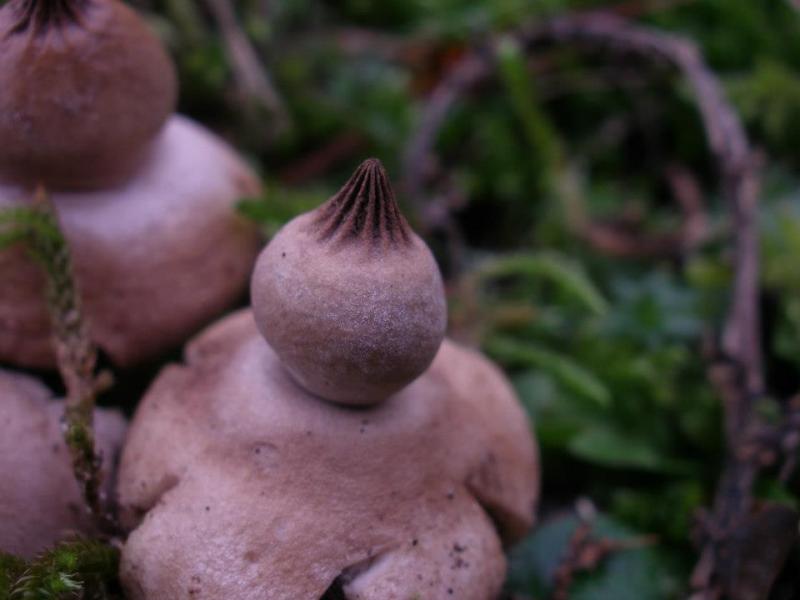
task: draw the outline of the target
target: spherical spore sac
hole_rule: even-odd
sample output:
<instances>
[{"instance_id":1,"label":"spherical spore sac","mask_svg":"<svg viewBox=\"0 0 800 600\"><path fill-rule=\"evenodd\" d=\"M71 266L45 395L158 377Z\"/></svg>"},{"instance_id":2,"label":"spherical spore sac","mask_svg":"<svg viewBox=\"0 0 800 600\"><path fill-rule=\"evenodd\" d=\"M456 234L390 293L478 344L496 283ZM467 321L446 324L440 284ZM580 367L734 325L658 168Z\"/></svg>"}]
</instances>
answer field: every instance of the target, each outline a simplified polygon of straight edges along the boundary
<instances>
[{"instance_id":1,"label":"spherical spore sac","mask_svg":"<svg viewBox=\"0 0 800 600\"><path fill-rule=\"evenodd\" d=\"M144 159L150 145L175 107L177 92L175 69L160 42L136 13L118 0L10 0L0 10L0 181L30 185L42 183L53 189L90 189L114 185L128 178Z\"/></svg>"},{"instance_id":2,"label":"spherical spore sac","mask_svg":"<svg viewBox=\"0 0 800 600\"><path fill-rule=\"evenodd\" d=\"M365 161L340 191L320 207L291 221L280 231L261 254L252 278L253 309L259 329L293 377L307 390L327 400L350 405L369 405L379 403L411 382L429 367L442 341L446 326L446 305L440 272L426 244L413 232L399 211L384 168L377 159Z\"/></svg>"}]
</instances>

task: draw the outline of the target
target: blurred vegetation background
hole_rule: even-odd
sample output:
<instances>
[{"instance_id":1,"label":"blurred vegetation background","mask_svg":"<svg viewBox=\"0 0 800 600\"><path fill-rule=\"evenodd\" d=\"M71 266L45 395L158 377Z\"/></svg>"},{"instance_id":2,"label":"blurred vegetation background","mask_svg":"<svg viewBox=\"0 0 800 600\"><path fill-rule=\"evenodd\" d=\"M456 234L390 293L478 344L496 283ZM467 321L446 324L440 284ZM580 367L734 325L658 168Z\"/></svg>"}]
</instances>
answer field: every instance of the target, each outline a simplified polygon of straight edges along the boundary
<instances>
[{"instance_id":1,"label":"blurred vegetation background","mask_svg":"<svg viewBox=\"0 0 800 600\"><path fill-rule=\"evenodd\" d=\"M669 70L648 68L623 56L588 53L565 44L528 53L506 32L571 11L604 10L696 41L724 86L765 164L760 214L764 339L770 398L760 401L760 411L777 413L779 400L800 390L800 143L800 11L788 0L631 0L619 2L571 0L238 0L235 18L217 0L137 0L174 52L182 81L181 109L218 131L250 157L267 182L264 197L245 200L242 211L262 223L266 234L333 193L362 158L377 156L387 165L411 220L423 230L446 273L451 304L451 335L479 345L506 368L533 420L543 454L543 526L514 554L509 589L526 597L548 594L557 564L576 525L575 502L591 513L603 535L622 538L652 535L642 546L612 553L573 584L571 598L680 598L697 555L690 541L696 509L710 504L723 453L721 403L707 377L704 349L726 312L731 276L730 229L703 126L684 82ZM416 204L405 194L409 144L419 129L427 103L449 69L474 47L494 57L495 72L457 100L436 133L436 158L425 166L424 187ZM800 480L781 482L771 472L756 485L759 496L797 506ZM254 48L267 93L231 57L242 34ZM796 551L772 595L777 598L797 597L799 584L790 575L800 559ZM419 209L428 205L444 206L451 218L440 228ZM680 233L695 226L691 243Z\"/></svg>"},{"instance_id":2,"label":"blurred vegetation background","mask_svg":"<svg viewBox=\"0 0 800 600\"><path fill-rule=\"evenodd\" d=\"M569 598L647 599L682 597L698 553L691 543L695 511L711 502L724 451L720 400L708 380L704 350L726 314L732 273L730 228L702 123L685 83L670 70L647 67L625 56L587 52L565 44L530 53L506 33L548 17L574 11L604 10L696 41L738 112L765 165L759 224L762 240L760 289L769 395L758 403L766 419L800 389L800 87L800 10L789 0L293 0L136 0L169 46L177 62L182 88L180 109L219 132L250 158L266 180L264 197L243 200L242 212L261 223L266 235L335 192L362 159L375 155L387 165L410 220L426 235L445 272L451 307L451 335L481 347L507 370L534 423L544 459L541 527L512 554L509 592L525 598L551 594L556 570L580 521L592 521L595 535L623 543L575 575ZM425 162L423 188L407 196L409 150L431 96L453 65L474 48L493 57L494 73L457 99L435 136L436 159ZM770 470L757 483L758 496L798 508L800 478L782 481ZM800 597L800 552L795 550L772 592L772 598ZM449 217L440 221L426 207L440 207Z\"/></svg>"}]
</instances>

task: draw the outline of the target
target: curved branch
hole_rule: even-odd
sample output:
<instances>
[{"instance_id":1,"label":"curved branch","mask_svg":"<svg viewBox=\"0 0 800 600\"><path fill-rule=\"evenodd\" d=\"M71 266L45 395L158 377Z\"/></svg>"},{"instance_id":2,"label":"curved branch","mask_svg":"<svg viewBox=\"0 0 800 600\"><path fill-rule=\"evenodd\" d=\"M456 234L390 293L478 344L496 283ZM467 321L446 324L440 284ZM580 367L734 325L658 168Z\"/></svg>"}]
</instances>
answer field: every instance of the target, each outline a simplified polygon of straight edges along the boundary
<instances>
[{"instance_id":1,"label":"curved branch","mask_svg":"<svg viewBox=\"0 0 800 600\"><path fill-rule=\"evenodd\" d=\"M759 185L759 167L738 116L725 97L717 78L705 63L697 46L686 38L634 24L609 14L589 13L561 17L517 31L518 40L529 52L544 44L576 44L613 53L629 54L657 66L668 66L682 75L692 91L704 124L708 144L717 165L721 191L732 215L735 253L735 271L731 303L709 373L725 404L727 459L717 490L713 511L707 520L708 526L701 558L692 580L700 598L714 598L722 591L730 593L737 577L738 553L734 530L747 522L753 511L752 488L759 466L743 457L740 449L758 422L753 410L754 401L763 393L764 381L762 364L758 294L758 268L759 262L757 216ZM433 93L423 113L418 129L409 141L405 156L405 190L423 218L432 212L423 199L422 190L435 162L433 146L448 111L461 96L494 72L493 59L476 51L469 54L447 74Z\"/></svg>"},{"instance_id":2,"label":"curved branch","mask_svg":"<svg viewBox=\"0 0 800 600\"><path fill-rule=\"evenodd\" d=\"M584 16L558 18L521 34L521 38L529 47L546 42L587 44L614 52L630 53L651 61L664 62L675 68L684 76L694 95L703 121L710 149L717 163L723 193L734 220L736 257L733 299L722 337L722 348L727 358L737 363L745 379L745 393L754 398L763 392L763 383L759 315L757 297L758 263L758 235L756 223L759 182L757 164L738 116L726 98L716 77L705 63L696 45L688 39L635 25L609 15L593 14ZM745 414L737 421L747 420Z\"/></svg>"}]
</instances>

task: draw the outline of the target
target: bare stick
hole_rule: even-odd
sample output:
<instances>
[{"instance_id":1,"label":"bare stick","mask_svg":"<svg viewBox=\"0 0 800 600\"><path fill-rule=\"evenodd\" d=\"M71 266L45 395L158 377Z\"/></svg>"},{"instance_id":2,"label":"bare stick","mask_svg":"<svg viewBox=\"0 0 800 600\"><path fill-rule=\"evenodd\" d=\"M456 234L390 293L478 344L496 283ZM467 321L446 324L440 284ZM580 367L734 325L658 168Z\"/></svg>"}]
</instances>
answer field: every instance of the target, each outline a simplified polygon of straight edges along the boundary
<instances>
[{"instance_id":1,"label":"bare stick","mask_svg":"<svg viewBox=\"0 0 800 600\"><path fill-rule=\"evenodd\" d=\"M443 125L454 104L475 85L486 78L493 71L489 59L476 53L469 53L452 69L432 93L424 108L419 124L406 146L403 158L403 175L402 186L406 196L415 209L422 222L423 229L430 229L438 227L447 228L450 220L449 211L438 205L430 205L423 197L424 182L429 179L437 166L432 148Z\"/></svg>"},{"instance_id":2,"label":"bare stick","mask_svg":"<svg viewBox=\"0 0 800 600\"><path fill-rule=\"evenodd\" d=\"M233 7L229 0L204 0L218 25L241 93L246 100L254 100L268 111L274 119L275 126L278 131L283 131L290 127L290 119L283 100L277 91L266 69L259 59L255 50L239 24Z\"/></svg>"},{"instance_id":3,"label":"bare stick","mask_svg":"<svg viewBox=\"0 0 800 600\"><path fill-rule=\"evenodd\" d=\"M550 600L569 600L575 578L579 573L596 570L607 558L618 552L637 549L655 544L659 540L654 536L645 536L623 539L614 539L596 536L593 531L595 527L596 508L588 498L580 498L576 503L577 525L573 531L567 546L554 572Z\"/></svg>"}]
</instances>

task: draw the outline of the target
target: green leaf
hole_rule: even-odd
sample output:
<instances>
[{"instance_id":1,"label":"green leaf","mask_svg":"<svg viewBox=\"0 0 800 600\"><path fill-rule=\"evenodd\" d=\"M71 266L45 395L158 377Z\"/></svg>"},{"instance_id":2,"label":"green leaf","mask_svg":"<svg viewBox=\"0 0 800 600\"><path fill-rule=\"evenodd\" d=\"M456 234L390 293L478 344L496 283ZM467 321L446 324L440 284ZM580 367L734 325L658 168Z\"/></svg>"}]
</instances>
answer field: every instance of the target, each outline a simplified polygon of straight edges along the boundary
<instances>
[{"instance_id":1,"label":"green leaf","mask_svg":"<svg viewBox=\"0 0 800 600\"><path fill-rule=\"evenodd\" d=\"M611 400L610 392L603 383L590 372L575 362L569 357L547 349L529 341L521 342L506 336L494 336L487 341L485 346L487 352L500 361L511 366L518 366L535 367L549 374L562 385L574 393L600 406L605 407L609 405Z\"/></svg>"},{"instance_id":2,"label":"green leaf","mask_svg":"<svg viewBox=\"0 0 800 600\"><path fill-rule=\"evenodd\" d=\"M0 552L0 599L4 599L8 598L11 592L12 586L17 579L21 576L25 569L25 561L12 555Z\"/></svg>"},{"instance_id":3,"label":"green leaf","mask_svg":"<svg viewBox=\"0 0 800 600\"><path fill-rule=\"evenodd\" d=\"M20 242L26 238L25 232L17 228L16 228L5 231L0 230L0 250L4 249Z\"/></svg>"},{"instance_id":4,"label":"green leaf","mask_svg":"<svg viewBox=\"0 0 800 600\"><path fill-rule=\"evenodd\" d=\"M516 376L513 381L515 388L535 427L537 439L541 447L563 449L574 436L596 416L594 404L590 407L569 393L563 394L560 385L550 375L539 371L531 370Z\"/></svg>"},{"instance_id":5,"label":"green leaf","mask_svg":"<svg viewBox=\"0 0 800 600\"><path fill-rule=\"evenodd\" d=\"M119 564L119 553L117 549L97 541L80 539L74 541L64 542L45 552L32 561L13 585L13 590L9 596L10 600L63 600L77 598L88 600L109 600L121 598L118 588L117 575Z\"/></svg>"},{"instance_id":6,"label":"green leaf","mask_svg":"<svg viewBox=\"0 0 800 600\"><path fill-rule=\"evenodd\" d=\"M685 472L689 466L684 463L664 456L654 443L649 440L638 437L635 432L623 433L607 427L595 427L585 429L570 440L568 447L572 454L588 462L612 468L631 468L677 474Z\"/></svg>"},{"instance_id":7,"label":"green leaf","mask_svg":"<svg viewBox=\"0 0 800 600\"><path fill-rule=\"evenodd\" d=\"M606 324L607 332L615 336L636 340L647 347L650 352L671 341L686 341L698 339L703 330L703 321L699 318L700 303L697 294L671 273L660 270L654 270L644 275L634 278L628 277L618 278L614 283L614 309L610 314Z\"/></svg>"},{"instance_id":8,"label":"green leaf","mask_svg":"<svg viewBox=\"0 0 800 600\"><path fill-rule=\"evenodd\" d=\"M796 510L800 509L800 499L785 485L781 482L773 479L764 478L756 482L755 495L760 499L767 500L778 503L784 504Z\"/></svg>"},{"instance_id":9,"label":"green leaf","mask_svg":"<svg viewBox=\"0 0 800 600\"><path fill-rule=\"evenodd\" d=\"M329 195L329 190L319 189L293 190L277 184L270 186L268 183L268 189L262 197L241 199L237 205L238 212L247 218L261 225L267 237L271 237L286 223L298 215L319 206Z\"/></svg>"},{"instance_id":10,"label":"green leaf","mask_svg":"<svg viewBox=\"0 0 800 600\"><path fill-rule=\"evenodd\" d=\"M496 51L501 78L510 97L512 105L525 135L529 151L530 168L537 174L542 191L550 191L554 188L553 176L558 170L562 153L557 133L551 122L541 109L534 85L534 79L531 75L526 63L526 57L516 40L510 36L505 36L498 42Z\"/></svg>"},{"instance_id":11,"label":"green leaf","mask_svg":"<svg viewBox=\"0 0 800 600\"><path fill-rule=\"evenodd\" d=\"M680 586L679 579L665 564L657 550L651 546L614 551L592 571L577 573L569 590L569 600L660 600L675 596ZM573 534L578 525L578 519L572 516L553 518L544 524L512 551L509 558L509 575L507 586L509 592L529 595L538 598L545 598L551 594L554 574L567 550ZM630 540L640 534L601 514L596 520L592 530L593 539Z\"/></svg>"},{"instance_id":12,"label":"green leaf","mask_svg":"<svg viewBox=\"0 0 800 600\"><path fill-rule=\"evenodd\" d=\"M547 280L559 287L564 292L594 314L599 316L605 314L608 310L608 303L592 282L577 264L563 256L550 252L515 254L493 259L479 268L479 275L482 279L513 276L520 276L540 278Z\"/></svg>"}]
</instances>

